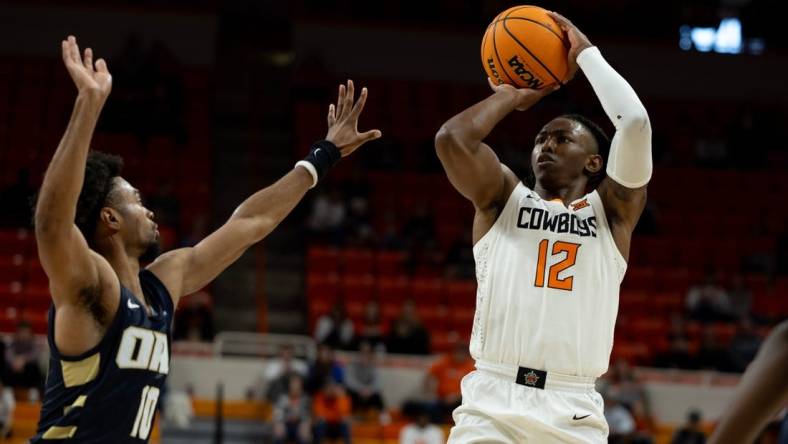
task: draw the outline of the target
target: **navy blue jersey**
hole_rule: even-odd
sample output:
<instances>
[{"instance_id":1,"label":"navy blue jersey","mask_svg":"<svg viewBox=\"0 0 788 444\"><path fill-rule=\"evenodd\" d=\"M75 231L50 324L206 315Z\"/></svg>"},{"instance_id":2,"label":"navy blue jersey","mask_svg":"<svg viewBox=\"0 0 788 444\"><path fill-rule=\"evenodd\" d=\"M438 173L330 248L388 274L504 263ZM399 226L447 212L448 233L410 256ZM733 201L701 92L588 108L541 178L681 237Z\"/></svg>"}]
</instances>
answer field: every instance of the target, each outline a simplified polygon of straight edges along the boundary
<instances>
[{"instance_id":1,"label":"navy blue jersey","mask_svg":"<svg viewBox=\"0 0 788 444\"><path fill-rule=\"evenodd\" d=\"M100 443L140 443L148 441L159 396L169 370L171 330L174 309L172 300L164 285L151 271L143 270L139 275L142 290L152 309L149 317L144 306L128 289L121 287L121 300L116 314L100 343L92 349L78 356L66 356L59 353L54 340L54 307L50 308L48 340L51 351L50 362L42 408L36 436L32 439L33 443L57 442Z\"/></svg>"}]
</instances>

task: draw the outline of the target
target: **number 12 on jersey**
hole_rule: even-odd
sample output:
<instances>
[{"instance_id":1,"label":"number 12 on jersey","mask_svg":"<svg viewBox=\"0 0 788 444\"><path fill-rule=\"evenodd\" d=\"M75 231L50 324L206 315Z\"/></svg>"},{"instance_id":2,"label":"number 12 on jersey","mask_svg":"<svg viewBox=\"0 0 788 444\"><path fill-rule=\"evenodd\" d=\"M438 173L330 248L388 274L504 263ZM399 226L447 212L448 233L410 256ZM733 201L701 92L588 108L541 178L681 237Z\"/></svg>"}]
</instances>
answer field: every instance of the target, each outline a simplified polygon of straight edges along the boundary
<instances>
[{"instance_id":1,"label":"number 12 on jersey","mask_svg":"<svg viewBox=\"0 0 788 444\"><path fill-rule=\"evenodd\" d=\"M552 248L551 255L555 256L561 253L566 253L565 258L549 267L547 279L547 287L562 290L571 291L573 286L573 276L569 276L562 279L558 278L559 273L571 267L575 264L580 244L559 241L555 241ZM539 242L538 259L534 286L539 287L545 287L545 272L547 261L549 243L549 239L544 239Z\"/></svg>"}]
</instances>

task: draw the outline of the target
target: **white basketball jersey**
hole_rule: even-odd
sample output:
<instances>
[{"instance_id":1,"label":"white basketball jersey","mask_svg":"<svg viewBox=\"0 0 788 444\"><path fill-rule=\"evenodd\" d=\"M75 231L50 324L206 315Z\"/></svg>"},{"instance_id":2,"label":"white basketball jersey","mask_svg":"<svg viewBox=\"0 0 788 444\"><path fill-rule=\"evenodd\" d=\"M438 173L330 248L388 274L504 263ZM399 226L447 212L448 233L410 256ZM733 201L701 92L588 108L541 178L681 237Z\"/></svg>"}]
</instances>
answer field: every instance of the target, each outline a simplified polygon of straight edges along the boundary
<instances>
[{"instance_id":1,"label":"white basketball jersey","mask_svg":"<svg viewBox=\"0 0 788 444\"><path fill-rule=\"evenodd\" d=\"M568 208L558 201L547 201L519 182L493 226L473 247L478 284L476 310L470 347L472 356L476 359L537 369L569 375L597 377L607 371L613 340L620 286L627 264L616 246L599 195L595 191L571 203Z\"/></svg>"}]
</instances>

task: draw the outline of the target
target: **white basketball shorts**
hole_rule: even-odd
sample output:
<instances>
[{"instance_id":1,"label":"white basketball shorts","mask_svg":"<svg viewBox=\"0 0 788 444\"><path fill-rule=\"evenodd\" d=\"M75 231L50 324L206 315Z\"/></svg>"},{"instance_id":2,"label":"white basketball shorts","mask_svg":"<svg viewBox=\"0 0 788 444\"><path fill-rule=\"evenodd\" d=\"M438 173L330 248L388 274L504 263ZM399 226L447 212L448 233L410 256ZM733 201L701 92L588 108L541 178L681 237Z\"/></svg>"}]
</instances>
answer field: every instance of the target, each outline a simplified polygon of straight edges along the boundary
<instances>
[{"instance_id":1,"label":"white basketball shorts","mask_svg":"<svg viewBox=\"0 0 788 444\"><path fill-rule=\"evenodd\" d=\"M447 443L456 444L483 443L536 443L540 444L561 443L607 443L608 426L604 416L602 396L594 389L594 379L548 373L543 381L529 371L528 375L516 367L477 361L476 370L465 376L461 383L462 403L453 413L454 424ZM545 389L534 388L541 384Z\"/></svg>"}]
</instances>

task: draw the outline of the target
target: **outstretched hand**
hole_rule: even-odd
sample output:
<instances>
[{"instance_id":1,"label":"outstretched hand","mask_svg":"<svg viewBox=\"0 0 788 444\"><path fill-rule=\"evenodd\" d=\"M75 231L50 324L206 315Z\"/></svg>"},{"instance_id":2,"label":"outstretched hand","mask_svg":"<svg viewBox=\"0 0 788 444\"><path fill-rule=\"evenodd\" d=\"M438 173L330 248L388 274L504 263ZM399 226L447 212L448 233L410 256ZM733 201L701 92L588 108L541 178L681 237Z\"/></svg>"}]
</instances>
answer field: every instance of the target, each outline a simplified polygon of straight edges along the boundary
<instances>
[{"instance_id":1,"label":"outstretched hand","mask_svg":"<svg viewBox=\"0 0 788 444\"><path fill-rule=\"evenodd\" d=\"M80 94L95 99L99 100L103 103L110 93L112 85L112 78L109 72L105 60L100 58L93 63L93 55L91 47L84 50L84 58L80 53L75 36L67 36L69 37L61 42L63 63L66 67Z\"/></svg>"},{"instance_id":2,"label":"outstretched hand","mask_svg":"<svg viewBox=\"0 0 788 444\"><path fill-rule=\"evenodd\" d=\"M513 96L515 101L515 105L514 109L520 111L525 111L537 103L541 99L560 88L558 84L539 89L521 88L517 88L509 84L504 84L496 85L488 76L488 84L495 93L508 94Z\"/></svg>"},{"instance_id":3,"label":"outstretched hand","mask_svg":"<svg viewBox=\"0 0 788 444\"><path fill-rule=\"evenodd\" d=\"M375 129L360 133L357 128L359 117L364 107L367 97L367 88L362 88L358 100L354 102L354 85L352 80L348 80L347 85L340 85L336 107L333 103L329 107L327 119L328 123L328 132L325 139L333 143L340 151L343 157L347 156L366 142L380 138L382 134L380 130Z\"/></svg>"},{"instance_id":4,"label":"outstretched hand","mask_svg":"<svg viewBox=\"0 0 788 444\"><path fill-rule=\"evenodd\" d=\"M568 54L568 65L569 67L567 75L563 82L566 83L574 77L578 69L577 58L580 53L585 49L593 46L589 39L568 19L561 15L552 11L548 11L548 15L557 23L567 36L570 44L570 48Z\"/></svg>"}]
</instances>

